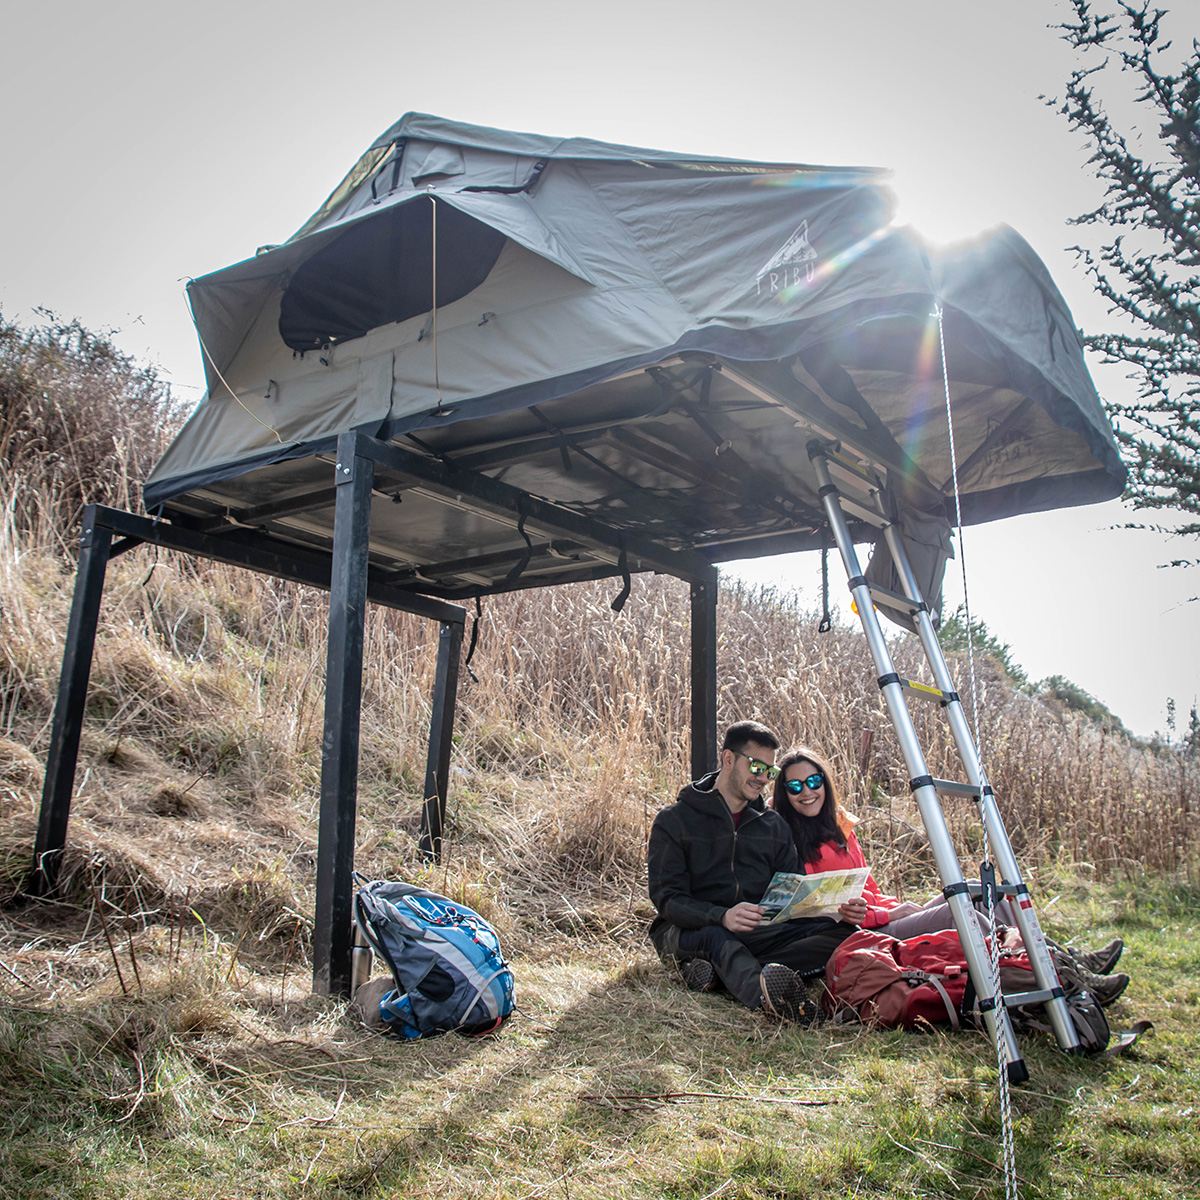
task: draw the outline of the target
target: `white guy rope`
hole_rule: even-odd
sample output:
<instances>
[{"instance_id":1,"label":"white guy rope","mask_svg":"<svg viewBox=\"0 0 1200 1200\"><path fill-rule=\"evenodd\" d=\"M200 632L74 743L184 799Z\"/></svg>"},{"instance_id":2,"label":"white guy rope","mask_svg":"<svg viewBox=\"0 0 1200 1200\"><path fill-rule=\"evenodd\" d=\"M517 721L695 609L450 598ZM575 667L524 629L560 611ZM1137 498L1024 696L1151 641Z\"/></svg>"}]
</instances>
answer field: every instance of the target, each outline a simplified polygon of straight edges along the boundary
<instances>
[{"instance_id":1,"label":"white guy rope","mask_svg":"<svg viewBox=\"0 0 1200 1200\"><path fill-rule=\"evenodd\" d=\"M944 337L943 311L940 302L934 311L937 319L954 493L956 522L967 634L968 661L972 698L972 715L980 764L980 782L981 794L979 808L984 837L983 850L984 862L990 861L989 834L985 806L982 799L982 790L987 784L981 722L979 718L978 690L973 651L973 636L967 579L959 481L947 360ZM997 1027L996 1045L1006 1200L1017 1200L1015 1158L1008 1072L1007 1043ZM996 930L992 888L984 888L985 913L993 933L990 940L993 996L1003 1005L1003 995L999 979L999 941Z\"/></svg>"}]
</instances>

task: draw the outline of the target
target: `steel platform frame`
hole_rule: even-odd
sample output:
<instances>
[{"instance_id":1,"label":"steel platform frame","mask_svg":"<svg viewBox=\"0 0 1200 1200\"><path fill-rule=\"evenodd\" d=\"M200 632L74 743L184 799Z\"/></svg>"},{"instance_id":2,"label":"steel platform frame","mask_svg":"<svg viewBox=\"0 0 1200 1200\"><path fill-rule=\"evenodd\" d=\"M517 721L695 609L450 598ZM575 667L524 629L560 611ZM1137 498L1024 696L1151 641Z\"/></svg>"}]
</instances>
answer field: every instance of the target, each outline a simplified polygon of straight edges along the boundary
<instances>
[{"instance_id":1,"label":"steel platform frame","mask_svg":"<svg viewBox=\"0 0 1200 1200\"><path fill-rule=\"evenodd\" d=\"M348 996L351 988L353 875L365 615L367 601L436 620L440 627L420 830L420 851L435 861L440 858L445 825L451 747L466 609L388 582L369 564L369 529L376 462L410 474L420 486L463 489L463 480L442 477L444 469L358 431L338 438L333 544L328 554L247 528L215 534L99 505L84 509L75 587L52 726L32 867L25 888L28 895L50 899L56 896L65 846L90 674L107 565L113 558L139 545L152 545L323 589L330 594L316 880L312 986L315 993ZM690 583L691 639L691 764L694 777L710 770L716 754L716 569L696 556L679 554L648 542L636 546L637 568L675 574ZM615 531L537 501L499 483L476 480L476 494L458 497L486 512L520 512L529 525L557 533L567 526L571 535L607 548L626 545ZM628 572L625 561L612 574Z\"/></svg>"}]
</instances>

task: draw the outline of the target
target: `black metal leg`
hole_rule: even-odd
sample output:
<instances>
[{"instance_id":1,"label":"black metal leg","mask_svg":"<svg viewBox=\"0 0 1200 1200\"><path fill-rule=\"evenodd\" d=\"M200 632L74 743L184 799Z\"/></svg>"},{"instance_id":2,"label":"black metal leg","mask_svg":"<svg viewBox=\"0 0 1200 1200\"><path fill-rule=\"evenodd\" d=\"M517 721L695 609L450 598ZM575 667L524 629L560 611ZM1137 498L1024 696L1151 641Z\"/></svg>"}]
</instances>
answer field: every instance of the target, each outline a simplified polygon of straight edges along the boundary
<instances>
[{"instance_id":1,"label":"black metal leg","mask_svg":"<svg viewBox=\"0 0 1200 1200\"><path fill-rule=\"evenodd\" d=\"M716 714L717 585L715 580L710 582L691 582L691 770L693 779L697 779L715 767L717 741Z\"/></svg>"},{"instance_id":2,"label":"black metal leg","mask_svg":"<svg viewBox=\"0 0 1200 1200\"><path fill-rule=\"evenodd\" d=\"M353 869L369 533L373 463L354 454L356 434L342 434L338 441L337 487L330 601L314 932L313 991L319 994L349 995L351 980Z\"/></svg>"},{"instance_id":3,"label":"black metal leg","mask_svg":"<svg viewBox=\"0 0 1200 1200\"><path fill-rule=\"evenodd\" d=\"M421 818L420 851L425 856L440 862L442 836L444 827L460 656L464 629L462 623L441 623L440 630L435 685L432 710L424 799Z\"/></svg>"},{"instance_id":4,"label":"black metal leg","mask_svg":"<svg viewBox=\"0 0 1200 1200\"><path fill-rule=\"evenodd\" d=\"M71 804L87 690L98 623L99 611L112 536L108 529L96 527L94 506L85 508L80 554L47 761L32 871L25 886L30 895L45 896L56 891Z\"/></svg>"}]
</instances>

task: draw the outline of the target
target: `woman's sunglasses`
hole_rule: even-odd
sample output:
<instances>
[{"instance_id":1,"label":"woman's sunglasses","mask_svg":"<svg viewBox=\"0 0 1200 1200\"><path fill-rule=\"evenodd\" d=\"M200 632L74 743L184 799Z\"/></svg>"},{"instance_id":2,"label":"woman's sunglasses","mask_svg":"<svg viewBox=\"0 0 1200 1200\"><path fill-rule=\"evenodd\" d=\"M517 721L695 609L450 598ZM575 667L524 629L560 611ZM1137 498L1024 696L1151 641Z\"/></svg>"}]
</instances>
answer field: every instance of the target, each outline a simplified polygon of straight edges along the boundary
<instances>
[{"instance_id":1,"label":"woman's sunglasses","mask_svg":"<svg viewBox=\"0 0 1200 1200\"><path fill-rule=\"evenodd\" d=\"M767 780L774 780L780 774L780 768L765 763L742 752L735 752L735 756L746 758L749 764L748 769L751 775L757 777L765 775Z\"/></svg>"},{"instance_id":2,"label":"woman's sunglasses","mask_svg":"<svg viewBox=\"0 0 1200 1200\"><path fill-rule=\"evenodd\" d=\"M803 779L787 780L784 785L786 791L793 795L801 795L806 787L814 792L824 784L824 776L820 773L815 773Z\"/></svg>"}]
</instances>

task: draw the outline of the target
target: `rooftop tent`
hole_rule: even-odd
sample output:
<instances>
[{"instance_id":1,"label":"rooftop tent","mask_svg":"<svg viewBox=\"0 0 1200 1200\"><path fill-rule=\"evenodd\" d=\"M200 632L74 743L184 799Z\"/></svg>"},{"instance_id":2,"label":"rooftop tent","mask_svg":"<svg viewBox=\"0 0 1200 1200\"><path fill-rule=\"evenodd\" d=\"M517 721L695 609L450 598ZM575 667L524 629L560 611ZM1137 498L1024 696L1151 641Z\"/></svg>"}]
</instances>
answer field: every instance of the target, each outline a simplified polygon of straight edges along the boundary
<instances>
[{"instance_id":1,"label":"rooftop tent","mask_svg":"<svg viewBox=\"0 0 1200 1200\"><path fill-rule=\"evenodd\" d=\"M735 161L497 131L410 113L378 139L315 215L289 241L192 283L188 291L205 356L209 392L145 484L146 505L213 533L250 526L293 545L329 548L333 526L332 454L338 433L359 429L395 446L395 458L377 465L376 492L400 503L372 506L371 563L395 584L446 598L622 572L612 546L632 538L705 563L822 545L827 535L805 446L813 434L840 439L883 465L899 514L945 520L953 490L935 307L942 313L964 520L974 522L1117 496L1125 477L1069 312L1043 265L1018 234L1003 228L972 244L936 252L892 223L892 201L878 170ZM571 538L497 501L498 493L546 502L604 538Z\"/></svg>"},{"instance_id":2,"label":"rooftop tent","mask_svg":"<svg viewBox=\"0 0 1200 1200\"><path fill-rule=\"evenodd\" d=\"M88 506L30 883L42 895L55 886L65 839L96 621L108 558L139 544L159 545L330 590L313 951L315 990L350 992L352 878L364 621L368 600L439 622L420 846L436 856L445 817L456 684L466 611L444 601L568 581L623 577L618 608L634 571L663 570L690 583L692 773L708 771L716 745L717 562L819 546L848 534L817 492L837 441L843 471L869 458L891 530L942 553L954 501L940 344L944 341L964 519L974 522L1116 496L1125 477L1068 311L1041 263L1018 235L1003 229L971 245L935 253L892 223L892 204L880 171L699 157L483 129L411 113L378 139L314 216L288 241L188 285L209 391L144 485L144 503L164 520ZM863 522L853 540L875 541L876 526ZM867 573L887 571L878 547Z\"/></svg>"}]
</instances>

